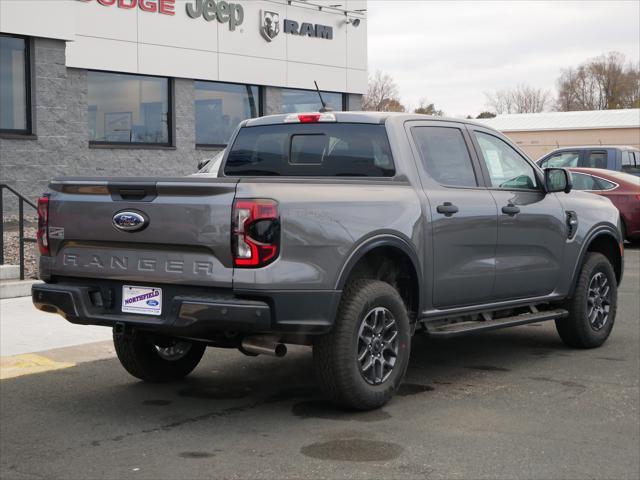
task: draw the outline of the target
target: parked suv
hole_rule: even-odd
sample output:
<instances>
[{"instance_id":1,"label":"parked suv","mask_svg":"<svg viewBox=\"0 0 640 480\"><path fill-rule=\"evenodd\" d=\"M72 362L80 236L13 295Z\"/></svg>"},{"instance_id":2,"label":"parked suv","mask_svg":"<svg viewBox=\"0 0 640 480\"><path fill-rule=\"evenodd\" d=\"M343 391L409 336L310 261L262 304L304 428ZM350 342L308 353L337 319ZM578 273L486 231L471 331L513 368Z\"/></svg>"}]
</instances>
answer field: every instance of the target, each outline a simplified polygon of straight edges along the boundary
<instances>
[{"instance_id":1,"label":"parked suv","mask_svg":"<svg viewBox=\"0 0 640 480\"><path fill-rule=\"evenodd\" d=\"M640 176L640 150L632 147L618 146L586 146L584 147L570 147L554 150L537 161L538 165L543 168L554 167L561 167L566 168L573 167L606 169L625 172L631 174Z\"/></svg>"},{"instance_id":2,"label":"parked suv","mask_svg":"<svg viewBox=\"0 0 640 480\"><path fill-rule=\"evenodd\" d=\"M154 382L180 379L195 369L207 346L237 348L247 354L285 355L287 344L311 345L319 384L330 400L353 408L370 409L384 405L398 389L408 365L412 336L419 327L432 337L451 337L553 319L564 343L579 348L599 347L608 337L616 320L617 288L623 273L623 252L618 210L604 197L571 190L571 174L562 168L540 169L500 133L472 122L403 114L343 112L279 115L242 121L224 154L218 176L123 178L57 178L50 183L50 191L38 201L41 284L33 286L33 302L40 310L59 313L72 323L113 327L115 349L122 366L135 377Z\"/></svg>"}]
</instances>

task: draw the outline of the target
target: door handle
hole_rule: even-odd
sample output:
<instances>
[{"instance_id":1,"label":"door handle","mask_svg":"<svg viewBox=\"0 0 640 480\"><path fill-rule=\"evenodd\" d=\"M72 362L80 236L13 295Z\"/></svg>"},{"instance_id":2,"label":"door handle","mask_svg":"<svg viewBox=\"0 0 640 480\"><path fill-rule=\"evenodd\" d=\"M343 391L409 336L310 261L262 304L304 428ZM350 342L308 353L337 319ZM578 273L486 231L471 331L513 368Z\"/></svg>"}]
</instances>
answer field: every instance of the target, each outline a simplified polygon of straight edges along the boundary
<instances>
[{"instance_id":1,"label":"door handle","mask_svg":"<svg viewBox=\"0 0 640 480\"><path fill-rule=\"evenodd\" d=\"M504 206L502 207L502 211L503 213L508 215L513 216L519 213L520 213L520 208L512 204L508 204L510 205Z\"/></svg>"},{"instance_id":2,"label":"door handle","mask_svg":"<svg viewBox=\"0 0 640 480\"><path fill-rule=\"evenodd\" d=\"M437 212L446 216L451 216L459 211L458 207L454 205L450 202L443 202L445 203L436 207Z\"/></svg>"}]
</instances>

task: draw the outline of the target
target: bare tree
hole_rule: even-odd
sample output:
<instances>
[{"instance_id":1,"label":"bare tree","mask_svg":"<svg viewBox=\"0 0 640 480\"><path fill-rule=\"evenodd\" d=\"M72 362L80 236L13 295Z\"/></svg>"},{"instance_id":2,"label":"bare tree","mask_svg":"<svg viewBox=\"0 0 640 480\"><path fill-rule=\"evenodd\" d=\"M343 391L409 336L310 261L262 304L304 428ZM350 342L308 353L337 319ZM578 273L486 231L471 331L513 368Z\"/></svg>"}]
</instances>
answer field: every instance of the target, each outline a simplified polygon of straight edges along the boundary
<instances>
[{"instance_id":1,"label":"bare tree","mask_svg":"<svg viewBox=\"0 0 640 480\"><path fill-rule=\"evenodd\" d=\"M400 102L398 96L398 91L397 86L391 76L379 70L369 77L368 86L368 90L366 94L363 98L363 110L370 111L405 111L405 107Z\"/></svg>"},{"instance_id":2,"label":"bare tree","mask_svg":"<svg viewBox=\"0 0 640 480\"><path fill-rule=\"evenodd\" d=\"M561 111L617 109L622 108L637 108L640 102L640 65L625 65L626 61L624 55L618 52L610 52L609 54L599 56L581 64L577 67L563 70L557 82L558 88L558 97L556 108Z\"/></svg>"},{"instance_id":3,"label":"bare tree","mask_svg":"<svg viewBox=\"0 0 640 480\"><path fill-rule=\"evenodd\" d=\"M486 105L498 114L521 113L538 113L546 110L551 104L551 95L549 91L522 84L512 89L505 89L492 92L485 92L486 100Z\"/></svg>"},{"instance_id":4,"label":"bare tree","mask_svg":"<svg viewBox=\"0 0 640 480\"><path fill-rule=\"evenodd\" d=\"M429 103L426 99L422 98L417 108L414 109L414 113L419 114L423 114L435 116L440 117L444 116L444 111L440 110L435 107L434 103Z\"/></svg>"}]
</instances>

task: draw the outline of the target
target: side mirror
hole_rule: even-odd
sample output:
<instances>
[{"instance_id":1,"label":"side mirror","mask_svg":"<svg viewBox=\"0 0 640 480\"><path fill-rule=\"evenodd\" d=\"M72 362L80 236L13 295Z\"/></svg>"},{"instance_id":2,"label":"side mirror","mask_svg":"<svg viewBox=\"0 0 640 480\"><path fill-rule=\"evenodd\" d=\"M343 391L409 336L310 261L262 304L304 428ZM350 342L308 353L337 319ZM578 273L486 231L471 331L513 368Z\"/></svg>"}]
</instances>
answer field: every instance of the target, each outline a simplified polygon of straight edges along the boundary
<instances>
[{"instance_id":1,"label":"side mirror","mask_svg":"<svg viewBox=\"0 0 640 480\"><path fill-rule=\"evenodd\" d=\"M549 193L556 192L560 192L569 193L573 187L573 182L571 174L568 170L561 168L547 168L544 170L546 191Z\"/></svg>"}]
</instances>

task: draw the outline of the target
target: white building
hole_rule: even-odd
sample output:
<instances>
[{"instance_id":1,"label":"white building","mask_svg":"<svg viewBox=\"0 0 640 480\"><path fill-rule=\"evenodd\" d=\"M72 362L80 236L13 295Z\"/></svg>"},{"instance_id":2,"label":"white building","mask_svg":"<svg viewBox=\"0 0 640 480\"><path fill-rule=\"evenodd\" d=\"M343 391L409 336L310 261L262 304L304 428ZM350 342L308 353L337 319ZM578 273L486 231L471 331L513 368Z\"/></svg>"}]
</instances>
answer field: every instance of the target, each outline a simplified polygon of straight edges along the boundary
<instances>
[{"instance_id":1,"label":"white building","mask_svg":"<svg viewBox=\"0 0 640 480\"><path fill-rule=\"evenodd\" d=\"M572 112L550 112L523 114L503 114L494 118L476 120L501 131L515 142L534 159L538 159L547 153L558 148L574 146L586 146L609 145L632 146L640 149L640 109L619 110L578 111Z\"/></svg>"}]
</instances>

